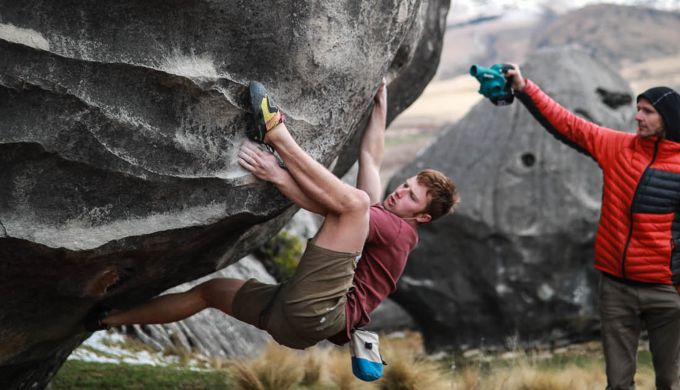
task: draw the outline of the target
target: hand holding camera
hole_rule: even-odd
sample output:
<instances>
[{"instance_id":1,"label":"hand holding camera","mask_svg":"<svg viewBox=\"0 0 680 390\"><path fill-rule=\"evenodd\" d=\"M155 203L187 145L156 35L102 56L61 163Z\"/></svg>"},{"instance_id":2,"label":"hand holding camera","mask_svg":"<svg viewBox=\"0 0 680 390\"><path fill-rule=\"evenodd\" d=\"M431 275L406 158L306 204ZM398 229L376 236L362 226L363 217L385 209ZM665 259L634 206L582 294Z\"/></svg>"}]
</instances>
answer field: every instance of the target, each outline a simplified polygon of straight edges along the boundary
<instances>
[{"instance_id":1,"label":"hand holding camera","mask_svg":"<svg viewBox=\"0 0 680 390\"><path fill-rule=\"evenodd\" d=\"M525 80L521 73L518 65L514 64L508 64L510 67L505 74L505 76L511 83L511 89L516 93L522 92L526 84Z\"/></svg>"},{"instance_id":2,"label":"hand holding camera","mask_svg":"<svg viewBox=\"0 0 680 390\"><path fill-rule=\"evenodd\" d=\"M495 64L488 68L474 65L470 68L470 74L480 82L480 86L479 93L488 98L495 105L499 106L512 104L514 100L514 95L513 91L520 92L524 87L525 83L522 77L518 66L511 64Z\"/></svg>"}]
</instances>

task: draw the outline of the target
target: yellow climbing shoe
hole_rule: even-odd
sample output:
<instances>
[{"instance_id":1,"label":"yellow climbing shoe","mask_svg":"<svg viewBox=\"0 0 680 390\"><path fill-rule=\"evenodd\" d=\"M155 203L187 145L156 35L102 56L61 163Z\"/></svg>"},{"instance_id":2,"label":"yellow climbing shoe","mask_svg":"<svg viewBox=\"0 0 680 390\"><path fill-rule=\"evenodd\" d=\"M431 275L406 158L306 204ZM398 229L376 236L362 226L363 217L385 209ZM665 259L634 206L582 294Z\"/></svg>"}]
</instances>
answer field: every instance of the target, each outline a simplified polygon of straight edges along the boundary
<instances>
[{"instance_id":1,"label":"yellow climbing shoe","mask_svg":"<svg viewBox=\"0 0 680 390\"><path fill-rule=\"evenodd\" d=\"M247 136L252 140L260 143L264 142L265 134L279 124L285 122L285 115L279 109L274 102L269 96L265 87L260 83L256 81L251 81L249 86L251 107L254 115L254 128L247 132Z\"/></svg>"}]
</instances>

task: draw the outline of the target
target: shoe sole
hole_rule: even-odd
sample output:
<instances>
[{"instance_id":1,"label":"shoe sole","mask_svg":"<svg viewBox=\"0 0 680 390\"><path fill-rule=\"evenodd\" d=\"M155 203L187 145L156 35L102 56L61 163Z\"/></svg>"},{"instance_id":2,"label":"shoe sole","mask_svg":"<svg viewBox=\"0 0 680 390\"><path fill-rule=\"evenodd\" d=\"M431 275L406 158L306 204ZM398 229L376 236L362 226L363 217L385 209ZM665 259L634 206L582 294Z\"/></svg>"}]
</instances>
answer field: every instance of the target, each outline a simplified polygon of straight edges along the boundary
<instances>
[{"instance_id":1,"label":"shoe sole","mask_svg":"<svg viewBox=\"0 0 680 390\"><path fill-rule=\"evenodd\" d=\"M263 98L267 95L267 90L262 84L256 81L250 81L249 88L251 109L254 115L254 127L248 137L258 142L263 142L266 131L266 124L264 120L264 117L261 106Z\"/></svg>"}]
</instances>

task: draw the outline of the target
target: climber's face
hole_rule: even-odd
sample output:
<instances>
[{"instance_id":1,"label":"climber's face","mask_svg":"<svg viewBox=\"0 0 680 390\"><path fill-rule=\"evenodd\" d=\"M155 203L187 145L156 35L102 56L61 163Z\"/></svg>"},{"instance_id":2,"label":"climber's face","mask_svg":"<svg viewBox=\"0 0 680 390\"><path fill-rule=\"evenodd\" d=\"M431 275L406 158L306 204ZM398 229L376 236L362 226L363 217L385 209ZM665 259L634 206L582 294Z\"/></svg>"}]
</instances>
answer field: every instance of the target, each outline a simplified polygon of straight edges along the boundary
<instances>
[{"instance_id":1,"label":"climber's face","mask_svg":"<svg viewBox=\"0 0 680 390\"><path fill-rule=\"evenodd\" d=\"M416 176L412 176L396 188L383 202L383 207L394 214L410 222L423 223L431 221L431 216L425 212L428 205L429 200L426 187L418 182Z\"/></svg>"}]
</instances>

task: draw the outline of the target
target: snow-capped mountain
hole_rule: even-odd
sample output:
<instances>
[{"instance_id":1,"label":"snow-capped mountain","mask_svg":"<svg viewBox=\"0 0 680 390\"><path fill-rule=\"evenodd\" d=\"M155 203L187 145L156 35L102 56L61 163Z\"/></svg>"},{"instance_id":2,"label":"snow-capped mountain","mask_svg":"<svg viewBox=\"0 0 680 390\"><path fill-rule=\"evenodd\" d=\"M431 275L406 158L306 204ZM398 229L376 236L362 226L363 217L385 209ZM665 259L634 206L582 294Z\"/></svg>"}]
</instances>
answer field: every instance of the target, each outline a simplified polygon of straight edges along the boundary
<instances>
[{"instance_id":1,"label":"snow-capped mountain","mask_svg":"<svg viewBox=\"0 0 680 390\"><path fill-rule=\"evenodd\" d=\"M452 0L448 17L449 24L459 24L486 18L503 16L513 18L530 18L538 16L546 11L550 11L559 14L591 4L603 3L645 7L668 11L680 11L680 0L611 0L607 1L595 0Z\"/></svg>"},{"instance_id":2,"label":"snow-capped mountain","mask_svg":"<svg viewBox=\"0 0 680 390\"><path fill-rule=\"evenodd\" d=\"M680 55L680 44L674 35L668 36L667 31L680 31L680 0L611 0L607 2L588 0L493 0L452 0L448 16L448 24L437 79L446 79L465 74L472 63L489 64L500 62L522 63L529 52L542 48L576 45L617 69L624 64L639 63L655 58ZM677 59L671 59L669 63L677 64ZM646 31L641 36L638 31Z\"/></svg>"}]
</instances>

